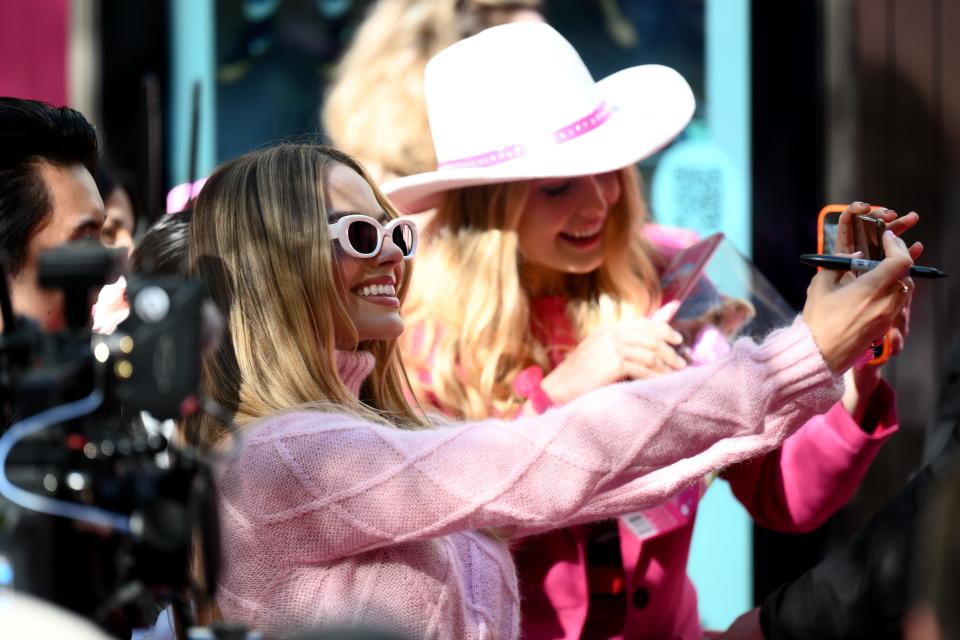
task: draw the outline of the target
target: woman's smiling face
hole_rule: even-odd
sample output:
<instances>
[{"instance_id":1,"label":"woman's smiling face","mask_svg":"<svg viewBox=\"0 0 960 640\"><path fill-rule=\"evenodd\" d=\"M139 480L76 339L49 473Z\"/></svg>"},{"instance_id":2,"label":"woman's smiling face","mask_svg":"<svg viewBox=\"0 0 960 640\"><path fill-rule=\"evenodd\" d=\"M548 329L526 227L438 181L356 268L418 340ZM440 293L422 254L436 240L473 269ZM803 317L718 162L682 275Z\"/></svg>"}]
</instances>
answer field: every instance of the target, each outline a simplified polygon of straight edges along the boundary
<instances>
[{"instance_id":1,"label":"woman's smiling face","mask_svg":"<svg viewBox=\"0 0 960 640\"><path fill-rule=\"evenodd\" d=\"M369 258L357 258L346 253L335 239L331 238L346 307L359 341L395 339L401 335L404 327L397 290L404 273L403 254L388 234L383 240L380 252ZM347 166L337 164L329 169L326 182L328 222L332 224L345 215L360 214L373 218L386 225L390 217L379 204L369 184L358 174ZM347 327L335 327L337 349L349 350L355 348L352 331Z\"/></svg>"},{"instance_id":2,"label":"woman's smiling face","mask_svg":"<svg viewBox=\"0 0 960 640\"><path fill-rule=\"evenodd\" d=\"M597 270L604 262L604 230L611 206L619 200L621 192L618 172L565 178L550 178L531 181L527 202L518 227L519 250L523 259L525 277L536 295L537 282L545 283L556 280L566 274L584 274Z\"/></svg>"}]
</instances>

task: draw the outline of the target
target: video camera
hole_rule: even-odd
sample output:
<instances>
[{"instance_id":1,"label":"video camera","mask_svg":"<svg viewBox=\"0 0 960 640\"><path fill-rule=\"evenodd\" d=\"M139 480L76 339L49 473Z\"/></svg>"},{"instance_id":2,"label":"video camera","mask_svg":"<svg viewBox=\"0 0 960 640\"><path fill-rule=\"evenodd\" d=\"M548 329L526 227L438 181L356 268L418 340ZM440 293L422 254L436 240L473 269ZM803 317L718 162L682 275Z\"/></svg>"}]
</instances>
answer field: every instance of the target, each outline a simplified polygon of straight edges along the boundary
<instances>
[{"instance_id":1,"label":"video camera","mask_svg":"<svg viewBox=\"0 0 960 640\"><path fill-rule=\"evenodd\" d=\"M93 334L89 328L91 292L117 276L126 254L94 244L74 243L42 254L38 274L42 286L63 289L66 329L47 335L29 320L14 317L4 269L0 270L0 310L4 316L0 342L0 585L33 595L83 615L116 637L130 638L132 629L150 626L159 611L170 603L187 625L191 615L183 595L200 583L211 594L215 588L219 555L217 514L210 466L189 449L176 446L152 421L141 419L143 411L159 421L185 417L199 409L199 369L204 336L204 286L195 281L166 276L128 276L129 317L110 335ZM189 569L193 541L200 541L204 563L199 580Z\"/></svg>"}]
</instances>

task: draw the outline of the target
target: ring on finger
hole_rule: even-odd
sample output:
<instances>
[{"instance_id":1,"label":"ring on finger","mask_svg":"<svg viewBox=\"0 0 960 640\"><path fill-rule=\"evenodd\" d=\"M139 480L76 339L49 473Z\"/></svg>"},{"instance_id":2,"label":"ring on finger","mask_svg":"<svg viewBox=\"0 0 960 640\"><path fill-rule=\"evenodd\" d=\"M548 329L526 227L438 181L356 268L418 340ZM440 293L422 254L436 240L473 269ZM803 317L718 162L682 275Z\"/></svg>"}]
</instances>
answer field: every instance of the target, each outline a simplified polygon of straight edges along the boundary
<instances>
[{"instance_id":1,"label":"ring on finger","mask_svg":"<svg viewBox=\"0 0 960 640\"><path fill-rule=\"evenodd\" d=\"M891 294L894 296L898 297L902 295L907 295L909 292L909 286L901 280L896 280L891 282L890 282L885 291L888 295Z\"/></svg>"}]
</instances>

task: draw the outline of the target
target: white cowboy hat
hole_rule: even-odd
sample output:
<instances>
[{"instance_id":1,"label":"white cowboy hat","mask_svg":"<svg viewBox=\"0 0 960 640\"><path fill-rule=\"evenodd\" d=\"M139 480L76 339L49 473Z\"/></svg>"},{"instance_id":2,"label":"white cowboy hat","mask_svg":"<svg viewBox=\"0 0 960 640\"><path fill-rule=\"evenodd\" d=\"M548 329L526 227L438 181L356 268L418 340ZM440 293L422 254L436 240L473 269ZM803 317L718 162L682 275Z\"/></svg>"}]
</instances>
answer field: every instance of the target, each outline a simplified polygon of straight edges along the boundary
<instances>
[{"instance_id":1,"label":"white cowboy hat","mask_svg":"<svg viewBox=\"0 0 960 640\"><path fill-rule=\"evenodd\" d=\"M694 114L695 100L690 86L678 72L661 65L643 65L622 70L596 83L573 47L554 29L545 23L521 22L494 27L452 45L432 58L425 71L425 99L438 162L438 169L386 182L382 188L396 205L411 213L435 207L444 191L461 187L539 178L598 174L626 167L660 150L682 131Z\"/></svg>"}]
</instances>

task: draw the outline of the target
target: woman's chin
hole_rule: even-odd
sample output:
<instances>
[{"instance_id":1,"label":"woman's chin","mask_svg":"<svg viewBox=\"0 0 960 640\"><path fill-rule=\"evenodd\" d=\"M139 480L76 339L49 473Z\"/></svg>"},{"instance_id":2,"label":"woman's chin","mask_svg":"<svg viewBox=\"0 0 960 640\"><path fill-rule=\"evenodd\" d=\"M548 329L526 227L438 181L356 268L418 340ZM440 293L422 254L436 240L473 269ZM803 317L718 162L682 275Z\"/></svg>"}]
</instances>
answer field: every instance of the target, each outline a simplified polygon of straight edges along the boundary
<instances>
[{"instance_id":1,"label":"woman's chin","mask_svg":"<svg viewBox=\"0 0 960 640\"><path fill-rule=\"evenodd\" d=\"M398 314L390 318L384 318L364 326L358 327L358 331L361 341L388 341L398 339L402 334L404 330L404 322L402 317Z\"/></svg>"},{"instance_id":2,"label":"woman's chin","mask_svg":"<svg viewBox=\"0 0 960 640\"><path fill-rule=\"evenodd\" d=\"M603 266L603 255L596 258L588 260L570 260L566 262L562 271L570 275L586 275L595 272Z\"/></svg>"}]
</instances>

